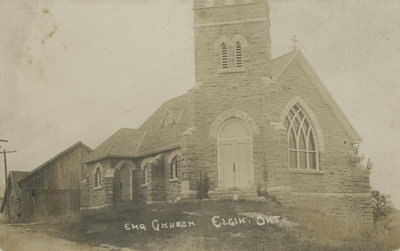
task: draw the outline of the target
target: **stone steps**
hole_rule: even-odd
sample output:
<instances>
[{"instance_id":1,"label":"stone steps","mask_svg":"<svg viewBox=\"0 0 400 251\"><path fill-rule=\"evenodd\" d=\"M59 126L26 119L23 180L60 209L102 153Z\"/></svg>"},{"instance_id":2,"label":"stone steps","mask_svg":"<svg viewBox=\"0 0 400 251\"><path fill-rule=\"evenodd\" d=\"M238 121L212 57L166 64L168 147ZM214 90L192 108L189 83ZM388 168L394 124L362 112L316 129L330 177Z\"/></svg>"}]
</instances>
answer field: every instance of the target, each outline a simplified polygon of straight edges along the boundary
<instances>
[{"instance_id":1,"label":"stone steps","mask_svg":"<svg viewBox=\"0 0 400 251\"><path fill-rule=\"evenodd\" d=\"M232 189L218 189L209 191L208 194L211 200L253 200L258 201L265 200L265 198L263 197L259 197L257 194L257 189L255 188L243 188L245 189L240 189L236 190Z\"/></svg>"}]
</instances>

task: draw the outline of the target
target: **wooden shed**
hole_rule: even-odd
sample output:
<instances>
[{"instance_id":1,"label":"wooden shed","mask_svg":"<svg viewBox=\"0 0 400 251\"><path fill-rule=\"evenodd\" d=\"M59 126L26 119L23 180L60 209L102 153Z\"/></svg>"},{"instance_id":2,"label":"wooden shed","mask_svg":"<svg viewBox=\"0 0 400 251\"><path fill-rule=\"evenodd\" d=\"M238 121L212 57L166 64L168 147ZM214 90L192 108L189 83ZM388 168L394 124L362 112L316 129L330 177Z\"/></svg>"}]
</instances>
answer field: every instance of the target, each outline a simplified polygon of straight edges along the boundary
<instances>
[{"instance_id":1,"label":"wooden shed","mask_svg":"<svg viewBox=\"0 0 400 251\"><path fill-rule=\"evenodd\" d=\"M80 205L80 183L82 179L86 177L87 172L86 165L81 164L81 160L87 156L92 150L91 148L81 142L78 142L33 170L31 173L19 181L22 192L21 214L23 218L28 218L41 216L67 214L79 211Z\"/></svg>"}]
</instances>

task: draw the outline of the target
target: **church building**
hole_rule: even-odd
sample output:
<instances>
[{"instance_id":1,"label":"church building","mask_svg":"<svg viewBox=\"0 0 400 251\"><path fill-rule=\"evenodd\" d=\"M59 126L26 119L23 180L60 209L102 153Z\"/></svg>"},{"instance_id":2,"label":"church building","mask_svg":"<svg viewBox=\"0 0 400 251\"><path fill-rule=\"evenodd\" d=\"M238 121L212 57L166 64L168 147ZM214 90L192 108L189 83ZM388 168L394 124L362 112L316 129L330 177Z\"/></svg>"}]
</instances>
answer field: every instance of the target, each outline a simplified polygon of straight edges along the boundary
<instances>
[{"instance_id":1,"label":"church building","mask_svg":"<svg viewBox=\"0 0 400 251\"><path fill-rule=\"evenodd\" d=\"M271 58L271 47L269 6L267 0L194 0L194 26L195 84L186 94L167 101L146 120L138 129L121 129L102 143L83 160L90 172L81 183L81 209L91 209L127 203L149 203L196 199L201 186L208 186L208 198L213 199L262 199L265 194L274 196L285 205L321 210L329 215L352 219L371 221L372 215L369 179L370 170L361 166L357 149L362 140L300 50L295 50L276 58Z\"/></svg>"}]
</instances>

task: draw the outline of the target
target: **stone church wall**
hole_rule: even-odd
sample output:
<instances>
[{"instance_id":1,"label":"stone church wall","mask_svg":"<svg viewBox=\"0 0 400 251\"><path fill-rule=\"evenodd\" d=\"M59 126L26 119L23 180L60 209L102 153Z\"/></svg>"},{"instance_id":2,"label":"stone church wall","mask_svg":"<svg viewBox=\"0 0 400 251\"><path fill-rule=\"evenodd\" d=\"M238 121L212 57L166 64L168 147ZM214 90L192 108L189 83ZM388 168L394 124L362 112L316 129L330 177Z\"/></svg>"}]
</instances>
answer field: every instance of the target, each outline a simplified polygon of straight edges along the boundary
<instances>
[{"instance_id":1,"label":"stone church wall","mask_svg":"<svg viewBox=\"0 0 400 251\"><path fill-rule=\"evenodd\" d=\"M371 219L372 213L370 202L369 170L363 169L360 166L352 165L349 159L354 153L351 139L330 107L306 75L299 62L294 61L283 74L276 85L270 87L269 102L268 106L270 107L271 119L276 121L284 107L293 97L298 96L302 98L312 110L313 115L318 120L319 128L322 133L325 150L320 149L319 159L320 171L316 172L310 172L298 170L289 170L288 182L284 182L280 185L286 186L290 186L293 193L293 199L292 204L301 205L304 207L310 206L320 209L328 214L342 217L355 218ZM286 149L285 155L282 161L288 158ZM285 141L288 134L283 133ZM270 176L268 183L275 176ZM272 95L275 91L276 95Z\"/></svg>"},{"instance_id":2,"label":"stone church wall","mask_svg":"<svg viewBox=\"0 0 400 251\"><path fill-rule=\"evenodd\" d=\"M106 184L107 179L105 177L106 171L112 168L110 166L112 161L108 160L104 160L99 162L102 167L101 171L102 173L102 186L95 188L95 169L97 168L96 163L91 163L87 165L89 170L87 178L81 182L81 208L84 209L87 204L87 208L102 207L112 204L112 197L110 201L109 196L106 196L106 188L110 189L110 185L108 181ZM112 192L112 187L111 190Z\"/></svg>"},{"instance_id":3,"label":"stone church wall","mask_svg":"<svg viewBox=\"0 0 400 251\"><path fill-rule=\"evenodd\" d=\"M179 154L178 157L178 179L170 179L170 172L171 164L169 160L171 154L175 155L175 151L169 151L152 157L156 159L157 161L147 164L145 168L150 168L148 176L149 182L146 186L142 186L146 191L146 196L145 200L149 202L158 201L174 201L178 199L181 187L182 174L184 173L184 168Z\"/></svg>"},{"instance_id":4,"label":"stone church wall","mask_svg":"<svg viewBox=\"0 0 400 251\"><path fill-rule=\"evenodd\" d=\"M235 43L238 38L245 38L245 41L241 41L243 48L243 64L247 72L240 74L233 74L236 77L250 80L254 78L260 78L264 76L270 65L271 53L271 43L269 33L269 25L268 6L265 2L259 1L257 3L244 5L233 5L224 7L210 8L202 8L194 9L194 15L195 57L195 74L197 83L214 81L218 78L223 78L230 79L232 74L227 74L221 73L220 48L221 43L225 42L228 48L228 68L223 72L229 72L234 70L234 51ZM245 23L228 25L232 20L259 20L256 22L249 22Z\"/></svg>"},{"instance_id":5,"label":"stone church wall","mask_svg":"<svg viewBox=\"0 0 400 251\"><path fill-rule=\"evenodd\" d=\"M248 80L243 83L238 83L233 80L227 83L221 82L210 84L206 83L198 89L193 91L194 96L193 101L196 107L194 115L194 121L196 129L193 133L191 142L194 146L193 148L195 152L190 164L190 166L199 168L204 176L206 173L210 181L210 189L215 189L218 183L217 142L215 135L210 135L210 127L220 114L233 109L246 113L251 118L256 122L258 132L254 132L252 139L254 176L256 185L261 185L263 181L265 166L264 167L265 140L262 135L265 131L265 127L262 102L263 102L262 91L262 86L255 83L252 86Z\"/></svg>"},{"instance_id":6,"label":"stone church wall","mask_svg":"<svg viewBox=\"0 0 400 251\"><path fill-rule=\"evenodd\" d=\"M167 201L176 201L180 195L182 175L185 171L181 159L178 155L178 179L174 180L170 180L170 164L168 158L172 151L146 157L145 159L152 159L140 168L143 159L137 160L133 162L136 167L133 171L132 180L133 185L132 194L132 199L135 203L142 202ZM114 159L108 159L98 162L88 164L89 174L86 179L82 180L81 185L81 209L98 208L115 205L119 203L116 199L114 193L119 189L116 187L116 167L123 159L118 158ZM95 187L95 171L99 162L102 167L102 187ZM148 183L144 185L144 169L148 169L147 176Z\"/></svg>"},{"instance_id":7,"label":"stone church wall","mask_svg":"<svg viewBox=\"0 0 400 251\"><path fill-rule=\"evenodd\" d=\"M217 143L215 137L210 136L210 127L220 114L232 109L238 110L246 113L256 122L258 133L253 134L253 162L255 185L280 196L289 205L301 205L305 207L311 205L322 210L330 215L342 217L372 219L369 196L369 175L368 170L363 170L358 166L353 166L349 159L353 153L352 140L330 106L307 76L299 62L294 60L276 83L266 84L256 75L251 75L247 72L230 73L217 75L215 81L202 83L190 91L189 99L194 111L191 118L196 129L185 142L193 152L185 155L188 166L193 167L191 183L195 185L199 172L207 174L210 180L210 189L216 189L218 182ZM320 130L323 138L324 147L319 154L320 171L290 170L288 164L288 156L287 133L285 129L278 126L281 114L289 101L296 97L300 97L311 109L311 115L318 121L318 127L314 130Z\"/></svg>"}]
</instances>

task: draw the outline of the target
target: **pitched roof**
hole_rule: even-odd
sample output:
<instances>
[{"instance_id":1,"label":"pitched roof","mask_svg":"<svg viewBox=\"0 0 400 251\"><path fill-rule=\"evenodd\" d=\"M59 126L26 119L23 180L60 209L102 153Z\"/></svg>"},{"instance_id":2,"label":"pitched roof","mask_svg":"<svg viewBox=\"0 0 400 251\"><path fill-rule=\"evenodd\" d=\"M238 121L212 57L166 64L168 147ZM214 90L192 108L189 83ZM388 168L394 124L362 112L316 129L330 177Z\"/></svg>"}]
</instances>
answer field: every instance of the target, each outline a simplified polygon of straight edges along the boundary
<instances>
[{"instance_id":1,"label":"pitched roof","mask_svg":"<svg viewBox=\"0 0 400 251\"><path fill-rule=\"evenodd\" d=\"M187 119L188 115L188 109L187 94L184 94L168 101L163 104L141 125L139 129L130 129L124 128L119 130L101 144L90 154L81 163L88 163L111 157L124 157L128 158L141 157L165 150L176 148L178 144L179 137L188 127ZM175 123L169 124L164 126L163 120L167 117L168 113L173 119Z\"/></svg>"},{"instance_id":2,"label":"pitched roof","mask_svg":"<svg viewBox=\"0 0 400 251\"><path fill-rule=\"evenodd\" d=\"M293 59L298 53L299 52L297 49L286 54L280 56L272 60L271 72L270 72L272 77L275 79L277 79L290 63Z\"/></svg>"},{"instance_id":3,"label":"pitched roof","mask_svg":"<svg viewBox=\"0 0 400 251\"><path fill-rule=\"evenodd\" d=\"M138 128L147 132L138 151L138 155L145 155L147 153L161 149L172 148L179 143L179 138L189 126L188 121L189 110L188 107L188 98L187 94L184 94L166 102L162 105ZM164 126L160 125L165 115L166 111L170 113L176 123L171 124Z\"/></svg>"},{"instance_id":4,"label":"pitched roof","mask_svg":"<svg viewBox=\"0 0 400 251\"><path fill-rule=\"evenodd\" d=\"M121 128L101 144L82 161L83 163L87 163L100 160L105 158L112 157L135 157L139 145L142 140L145 133L144 131L136 129Z\"/></svg>"},{"instance_id":5,"label":"pitched roof","mask_svg":"<svg viewBox=\"0 0 400 251\"><path fill-rule=\"evenodd\" d=\"M31 173L28 171L10 171L9 175L11 180L11 184L8 185L12 186L16 194L17 198L20 198L21 192L21 190L18 182L25 177Z\"/></svg>"},{"instance_id":6,"label":"pitched roof","mask_svg":"<svg viewBox=\"0 0 400 251\"><path fill-rule=\"evenodd\" d=\"M15 192L17 200L18 199L21 197L21 189L18 182L25 177L31 173L28 171L10 171L8 176L9 184L8 184ZM4 207L6 202L7 190L5 190L2 203L0 208L0 212L3 212Z\"/></svg>"},{"instance_id":7,"label":"pitched roof","mask_svg":"<svg viewBox=\"0 0 400 251\"><path fill-rule=\"evenodd\" d=\"M55 161L63 156L68 153L72 151L79 146L83 146L81 147L88 149L91 153L92 149L90 147L80 141L73 145L55 156L49 160L39 166L31 171L28 175L22 178L21 181L26 179L31 176L43 170L47 167L49 166L49 164Z\"/></svg>"},{"instance_id":8,"label":"pitched roof","mask_svg":"<svg viewBox=\"0 0 400 251\"><path fill-rule=\"evenodd\" d=\"M353 143L361 143L362 139L361 137L352 125L340 107L334 99L317 74L309 62L304 55L300 50L296 50L286 54L273 60L273 68L275 69L275 73L272 75L274 80L278 80L281 75L294 60L296 60L311 80L314 85L321 95L326 101L346 131L352 139Z\"/></svg>"}]
</instances>

